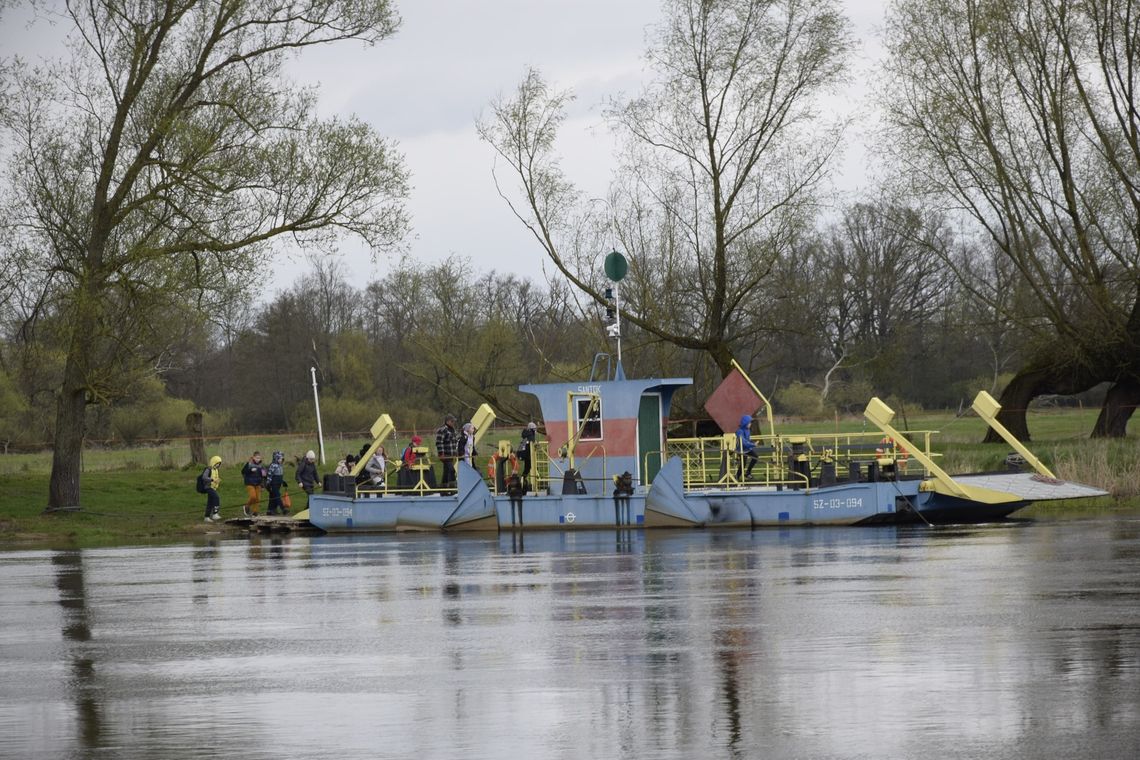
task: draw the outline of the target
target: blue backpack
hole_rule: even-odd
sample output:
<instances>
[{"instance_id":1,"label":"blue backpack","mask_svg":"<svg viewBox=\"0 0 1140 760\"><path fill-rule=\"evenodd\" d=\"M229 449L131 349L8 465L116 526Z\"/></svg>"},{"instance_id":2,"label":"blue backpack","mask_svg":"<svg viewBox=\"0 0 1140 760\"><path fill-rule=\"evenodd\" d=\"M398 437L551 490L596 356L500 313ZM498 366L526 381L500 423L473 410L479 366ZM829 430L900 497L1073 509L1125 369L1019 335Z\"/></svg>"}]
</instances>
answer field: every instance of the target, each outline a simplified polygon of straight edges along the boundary
<instances>
[{"instance_id":1,"label":"blue backpack","mask_svg":"<svg viewBox=\"0 0 1140 760\"><path fill-rule=\"evenodd\" d=\"M196 489L198 493L204 494L208 492L212 484L212 475L211 470L208 466L196 479Z\"/></svg>"}]
</instances>

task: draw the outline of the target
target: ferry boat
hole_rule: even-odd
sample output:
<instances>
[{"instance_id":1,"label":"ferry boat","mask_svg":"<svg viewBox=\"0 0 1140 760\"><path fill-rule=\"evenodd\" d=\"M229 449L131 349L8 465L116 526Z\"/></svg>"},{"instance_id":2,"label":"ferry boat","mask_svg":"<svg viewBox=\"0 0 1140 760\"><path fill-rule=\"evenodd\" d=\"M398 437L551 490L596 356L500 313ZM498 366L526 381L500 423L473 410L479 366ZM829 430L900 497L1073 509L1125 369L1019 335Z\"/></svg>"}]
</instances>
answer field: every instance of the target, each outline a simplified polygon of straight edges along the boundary
<instances>
[{"instance_id":1,"label":"ferry boat","mask_svg":"<svg viewBox=\"0 0 1140 760\"><path fill-rule=\"evenodd\" d=\"M457 466L457 488L435 487L430 449L419 447L410 482L397 485L391 475L379 487L353 485L354 477L310 497L307 520L325 532L418 530L485 531L643 527L741 527L902 523L972 523L1001 519L1035 501L1098 497L1108 493L1085 485L1061 481L995 419L1001 406L983 391L972 406L1015 450L1014 459L1032 470L950 475L938 465L930 444L934 431L900 431L893 426L894 412L876 397L868 404L864 417L878 429L874 432L801 435L777 434L768 402L737 365L736 387L753 391L742 402L740 393L727 393L731 407L755 412L757 398L767 412L768 432L754 438L758 460L749 478L733 431L712 437L666 438L673 395L693 383L691 378L626 378L619 360L611 373L605 354L596 357L589 380L583 382L528 384L519 388L538 399L547 438L531 445L532 468L524 495L506 493L513 467L513 441L497 441L487 475L461 462ZM391 441L395 426L386 413L372 427L373 442L352 473L357 476L377 447ZM484 403L472 418L479 443L494 423L495 412ZM599 378L600 359L606 359L605 373Z\"/></svg>"}]
</instances>

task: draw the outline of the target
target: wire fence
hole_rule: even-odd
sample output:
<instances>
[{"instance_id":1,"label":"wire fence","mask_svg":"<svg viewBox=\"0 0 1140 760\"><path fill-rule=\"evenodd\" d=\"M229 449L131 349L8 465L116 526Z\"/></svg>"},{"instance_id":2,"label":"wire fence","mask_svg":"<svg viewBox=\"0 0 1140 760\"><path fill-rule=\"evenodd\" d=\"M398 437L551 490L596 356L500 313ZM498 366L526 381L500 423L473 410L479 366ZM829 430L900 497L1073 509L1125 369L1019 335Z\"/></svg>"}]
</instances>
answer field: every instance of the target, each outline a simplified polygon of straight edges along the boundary
<instances>
[{"instance_id":1,"label":"wire fence","mask_svg":"<svg viewBox=\"0 0 1140 760\"><path fill-rule=\"evenodd\" d=\"M172 470L187 468L192 464L191 444L196 438L189 435L135 439L130 443L114 438L85 440L81 465L84 472L155 469ZM267 457L272 451L281 450L289 463L309 450L319 451L317 432L313 430L216 435L204 436L207 456L220 455L226 465L240 467L256 449ZM1026 411L1028 426L1035 440L1068 440L1088 437L1100 411L1099 407L1035 405ZM981 440L986 424L970 411L910 411L898 410L908 418L909 426L940 431L942 443ZM12 447L0 455L0 475L50 471L53 443L45 441ZM870 424L860 415L832 415L827 417L777 416L778 427L787 426L804 433L852 432L869 428ZM370 433L365 429L325 434L325 467L330 468L347 454L357 454L363 445L371 443ZM396 457L413 435L421 436L425 445L433 446L435 429L408 428L396 432L386 447L390 458ZM508 439L517 444L521 426L501 423L484 433L482 447L492 450L498 440ZM691 437L693 432L709 421L694 419L670 419L671 437Z\"/></svg>"}]
</instances>

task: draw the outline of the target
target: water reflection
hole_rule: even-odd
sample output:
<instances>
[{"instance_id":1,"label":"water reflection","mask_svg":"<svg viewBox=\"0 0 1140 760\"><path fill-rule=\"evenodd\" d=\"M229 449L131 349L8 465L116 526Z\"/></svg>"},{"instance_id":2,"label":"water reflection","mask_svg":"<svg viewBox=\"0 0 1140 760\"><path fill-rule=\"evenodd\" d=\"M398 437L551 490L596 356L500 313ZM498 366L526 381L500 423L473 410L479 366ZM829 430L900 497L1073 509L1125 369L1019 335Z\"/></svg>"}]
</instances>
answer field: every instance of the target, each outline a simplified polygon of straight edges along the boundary
<instances>
[{"instance_id":1,"label":"water reflection","mask_svg":"<svg viewBox=\"0 0 1140 760\"><path fill-rule=\"evenodd\" d=\"M88 611L84 578L83 555L80 551L52 552L51 563L55 571L55 581L59 594L59 604L64 612L61 617L63 638L68 644L65 656L68 660L72 676L69 690L75 703L80 746L89 747L100 746L101 707L98 697L99 691L96 676L96 665L89 653L87 645L92 639Z\"/></svg>"},{"instance_id":2,"label":"water reflection","mask_svg":"<svg viewBox=\"0 0 1140 760\"><path fill-rule=\"evenodd\" d=\"M536 532L469 537L416 535L215 540L193 546L0 555L0 757L338 757L977 757L1131 757L1140 751L1140 633L1135 579L1140 568L1140 521L1104 520L1079 523L1027 523L999 528L829 530Z\"/></svg>"}]
</instances>

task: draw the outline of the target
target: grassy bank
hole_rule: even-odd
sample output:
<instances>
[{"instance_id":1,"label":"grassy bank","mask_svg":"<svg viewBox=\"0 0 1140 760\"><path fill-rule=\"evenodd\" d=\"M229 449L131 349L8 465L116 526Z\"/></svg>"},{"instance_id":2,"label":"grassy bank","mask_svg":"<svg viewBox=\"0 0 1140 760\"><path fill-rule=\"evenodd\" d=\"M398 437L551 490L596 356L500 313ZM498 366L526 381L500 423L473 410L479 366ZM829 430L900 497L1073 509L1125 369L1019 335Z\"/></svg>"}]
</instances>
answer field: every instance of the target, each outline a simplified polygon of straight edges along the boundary
<instances>
[{"instance_id":1,"label":"grassy bank","mask_svg":"<svg viewBox=\"0 0 1140 760\"><path fill-rule=\"evenodd\" d=\"M57 544L106 545L145 541L181 541L219 528L203 524L204 497L193 490L197 470L186 467L190 450L182 443L165 446L123 449L90 449L83 454L83 512L44 516L51 460L50 452L0 456L0 545ZM1140 510L1140 451L1135 439L1089 441L1087 435L1096 413L1088 410L1052 410L1031 414L1029 422L1034 442L1029 446L1061 478L1100 487L1113 494L1113 498L1080 503L1041 504L1020 512L1019 516L1053 517L1096 514L1107 510ZM940 431L933 439L943 467L953 473L1000 469L1009 448L1003 444L981 444L985 423L971 416L936 413L909 416L898 423L911 429ZM214 440L207 451L223 455L222 517L237 517L246 498L238 469L254 448L266 453L280 448L291 458L314 446L306 437L267 436ZM777 420L777 432L831 433L865 431L870 425L855 417L809 422ZM327 447L331 461L359 448L362 439L331 440ZM517 439L516 430L491 431L486 440ZM293 489L296 510L304 508L304 496Z\"/></svg>"},{"instance_id":2,"label":"grassy bank","mask_svg":"<svg viewBox=\"0 0 1140 760\"><path fill-rule=\"evenodd\" d=\"M118 545L141 541L174 541L190 539L220 527L203 524L205 496L194 492L194 471L133 470L129 471L86 473L83 479L83 511L74 513L43 514L48 486L48 474L0 475L0 545L11 547L23 544L74 544L84 546ZM232 474L221 483L222 517L239 517L246 496L240 477ZM304 494L292 488L295 508L304 509ZM262 512L268 498L263 492Z\"/></svg>"}]
</instances>

